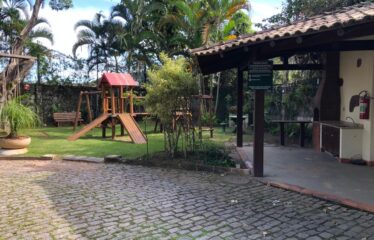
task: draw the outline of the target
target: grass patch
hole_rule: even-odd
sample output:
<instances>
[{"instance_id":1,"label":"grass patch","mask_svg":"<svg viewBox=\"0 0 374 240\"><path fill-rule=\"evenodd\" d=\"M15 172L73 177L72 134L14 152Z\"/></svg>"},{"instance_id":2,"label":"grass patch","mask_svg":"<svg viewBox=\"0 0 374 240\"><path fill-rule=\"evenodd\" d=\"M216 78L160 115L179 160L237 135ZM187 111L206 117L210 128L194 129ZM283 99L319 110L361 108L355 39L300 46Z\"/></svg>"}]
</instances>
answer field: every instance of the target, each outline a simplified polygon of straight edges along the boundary
<instances>
[{"instance_id":1,"label":"grass patch","mask_svg":"<svg viewBox=\"0 0 374 240\"><path fill-rule=\"evenodd\" d=\"M147 151L147 145L145 144L141 145L133 144L128 136L120 137L113 141L110 139L111 129L106 130L108 138L105 139L101 138L101 128L96 128L78 140L73 142L66 140L73 132L72 127L68 126L69 127L49 127L25 130L22 134L27 135L32 137L32 142L29 148L29 152L24 156L41 156L47 154L55 154L59 156L68 155L93 156L98 157L103 157L114 154L116 155L120 155L126 158L133 159L146 155ZM162 133L153 133L154 124L149 122L147 124L147 133L149 141L148 147L150 155L164 150L164 137ZM234 139L235 135L228 129L225 134L218 127L214 133L214 138L210 140L208 132L203 134L204 143L210 143L221 146L226 142ZM145 132L146 127L143 121L139 124L144 131ZM119 135L120 131L119 125L116 131Z\"/></svg>"},{"instance_id":2,"label":"grass patch","mask_svg":"<svg viewBox=\"0 0 374 240\"><path fill-rule=\"evenodd\" d=\"M68 141L67 139L73 132L72 127L47 127L45 128L32 129L24 132L24 134L32 137L32 142L29 148L29 152L25 156L41 156L47 154L55 154L60 156L67 155L93 156L98 157L103 157L114 154L129 158L136 158L145 155L147 152L147 145L145 144L139 145L131 143L129 136L119 137L116 140L112 141L110 137L105 139L101 138L101 129L97 128L88 133L84 136L76 141ZM163 138L163 134L159 133L148 133L149 143L149 152L152 153L162 151L164 147ZM107 135L111 135L111 130L107 129ZM120 133L119 126L116 133Z\"/></svg>"}]
</instances>

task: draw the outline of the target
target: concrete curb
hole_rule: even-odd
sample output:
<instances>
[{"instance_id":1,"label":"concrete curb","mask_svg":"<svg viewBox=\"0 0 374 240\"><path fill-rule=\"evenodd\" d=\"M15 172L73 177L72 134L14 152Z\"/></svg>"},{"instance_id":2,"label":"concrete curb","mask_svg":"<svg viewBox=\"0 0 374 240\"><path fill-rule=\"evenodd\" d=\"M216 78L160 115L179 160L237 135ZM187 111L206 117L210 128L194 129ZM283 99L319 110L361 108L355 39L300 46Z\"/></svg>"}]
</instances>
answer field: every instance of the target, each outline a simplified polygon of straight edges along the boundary
<instances>
[{"instance_id":1,"label":"concrete curb","mask_svg":"<svg viewBox=\"0 0 374 240\"><path fill-rule=\"evenodd\" d=\"M183 170L192 171L202 171L220 174L227 173L232 173L234 174L247 176L251 174L249 169L236 168L222 167L206 165L195 164L183 162L181 162L180 167L178 167L168 164L160 165L152 164L152 162L143 161L135 160L125 160L121 162L124 164L143 166L150 167L170 168Z\"/></svg>"},{"instance_id":2,"label":"concrete curb","mask_svg":"<svg viewBox=\"0 0 374 240\"><path fill-rule=\"evenodd\" d=\"M104 158L100 158L84 156L66 155L61 159L64 161L80 162L97 163L104 163Z\"/></svg>"},{"instance_id":3,"label":"concrete curb","mask_svg":"<svg viewBox=\"0 0 374 240\"><path fill-rule=\"evenodd\" d=\"M204 171L209 172L221 174L224 173L232 173L240 175L246 175L244 176L250 175L250 170L248 169L235 168L221 167L216 166L202 165L188 164L182 163L182 167L188 170Z\"/></svg>"},{"instance_id":4,"label":"concrete curb","mask_svg":"<svg viewBox=\"0 0 374 240\"><path fill-rule=\"evenodd\" d=\"M1 158L0 156L0 160L22 160L35 161L33 160L38 161L48 161L53 160L53 157L18 157L12 156L14 157L10 156L2 156Z\"/></svg>"},{"instance_id":5,"label":"concrete curb","mask_svg":"<svg viewBox=\"0 0 374 240\"><path fill-rule=\"evenodd\" d=\"M104 158L101 158L82 156L67 155L62 158L63 161L81 162L94 163L115 163L135 165L148 166L165 167L169 167L177 169L197 171L203 171L221 174L224 173L231 173L241 175L246 175L244 176L250 175L250 169L234 168L205 165L199 165L183 162L181 164L181 168L175 167L171 165L167 165L163 166L163 165L158 166L153 164L146 161L132 160L125 160L120 157L122 156L108 156Z\"/></svg>"},{"instance_id":6,"label":"concrete curb","mask_svg":"<svg viewBox=\"0 0 374 240\"><path fill-rule=\"evenodd\" d=\"M374 205L372 204L368 204L359 202L349 199L330 194L321 192L314 190L306 188L305 188L295 185L284 183L276 182L269 180L263 179L259 179L259 181L270 186L287 190L307 195L325 200L333 202L356 209L369 212L374 214Z\"/></svg>"}]
</instances>

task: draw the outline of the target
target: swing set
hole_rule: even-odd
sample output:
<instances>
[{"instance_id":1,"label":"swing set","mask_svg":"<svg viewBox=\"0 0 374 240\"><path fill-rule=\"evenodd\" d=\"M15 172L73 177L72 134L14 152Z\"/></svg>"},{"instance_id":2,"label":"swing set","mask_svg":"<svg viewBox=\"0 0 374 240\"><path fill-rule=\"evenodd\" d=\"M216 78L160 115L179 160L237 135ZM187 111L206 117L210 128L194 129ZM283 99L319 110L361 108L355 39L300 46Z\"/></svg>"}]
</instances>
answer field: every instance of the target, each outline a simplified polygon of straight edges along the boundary
<instances>
[{"instance_id":1,"label":"swing set","mask_svg":"<svg viewBox=\"0 0 374 240\"><path fill-rule=\"evenodd\" d=\"M86 98L88 112L88 116L90 123L85 126L68 138L69 141L74 141L81 137L94 128L100 126L102 129L102 137L106 138L106 130L109 125L112 130L112 139L115 139L116 133L116 125L120 123L121 129L121 136L124 136L124 131L126 130L132 141L136 144L145 144L147 141L146 137L135 120L134 117L138 115L144 115L147 113L134 113L134 99L133 88L139 86L139 83L133 79L131 75L126 73L104 73L99 84L101 91L91 92L81 92L78 103L74 125L74 131L78 124L83 97ZM94 119L93 119L89 96L91 95L101 95L101 100L102 110L101 115ZM126 111L127 101L129 102L129 112Z\"/></svg>"}]
</instances>

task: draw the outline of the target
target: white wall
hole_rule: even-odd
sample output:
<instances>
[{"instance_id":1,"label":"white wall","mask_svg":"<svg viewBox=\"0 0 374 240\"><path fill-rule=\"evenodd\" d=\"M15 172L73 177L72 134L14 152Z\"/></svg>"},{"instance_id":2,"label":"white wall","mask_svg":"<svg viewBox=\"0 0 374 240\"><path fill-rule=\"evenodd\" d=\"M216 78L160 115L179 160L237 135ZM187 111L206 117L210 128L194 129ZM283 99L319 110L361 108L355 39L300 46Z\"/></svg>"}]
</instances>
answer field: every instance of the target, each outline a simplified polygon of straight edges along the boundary
<instances>
[{"instance_id":1,"label":"white wall","mask_svg":"<svg viewBox=\"0 0 374 240\"><path fill-rule=\"evenodd\" d=\"M343 80L343 85L341 89L341 121L347 121L345 117L352 117L356 122L365 125L362 134L362 158L367 161L374 161L374 100L371 101L370 118L369 120L359 120L359 107L355 108L354 112L349 112L349 106L350 100L353 95L357 95L360 91L365 90L373 97L374 91L374 51L356 51L354 52L342 52L340 59L340 76ZM361 67L357 67L357 60L362 59L362 63Z\"/></svg>"},{"instance_id":2,"label":"white wall","mask_svg":"<svg viewBox=\"0 0 374 240\"><path fill-rule=\"evenodd\" d=\"M362 132L363 134L362 129L340 129L340 146L344 146L340 148L339 157L343 159L358 159L362 157L362 139L363 141Z\"/></svg>"}]
</instances>

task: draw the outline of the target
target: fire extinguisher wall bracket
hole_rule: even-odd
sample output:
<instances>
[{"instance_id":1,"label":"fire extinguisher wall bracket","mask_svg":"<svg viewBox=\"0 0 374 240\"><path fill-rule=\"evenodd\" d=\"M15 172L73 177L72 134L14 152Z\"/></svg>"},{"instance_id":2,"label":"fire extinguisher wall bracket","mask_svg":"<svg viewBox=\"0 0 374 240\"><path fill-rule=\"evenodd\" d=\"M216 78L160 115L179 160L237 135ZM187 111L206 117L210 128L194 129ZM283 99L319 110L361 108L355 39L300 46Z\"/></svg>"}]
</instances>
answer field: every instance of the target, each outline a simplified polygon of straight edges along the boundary
<instances>
[{"instance_id":1,"label":"fire extinguisher wall bracket","mask_svg":"<svg viewBox=\"0 0 374 240\"><path fill-rule=\"evenodd\" d=\"M362 91L359 93L360 99L359 103L360 107L360 119L366 120L369 119L370 115L370 102L371 98L369 95L367 91Z\"/></svg>"}]
</instances>

